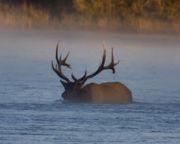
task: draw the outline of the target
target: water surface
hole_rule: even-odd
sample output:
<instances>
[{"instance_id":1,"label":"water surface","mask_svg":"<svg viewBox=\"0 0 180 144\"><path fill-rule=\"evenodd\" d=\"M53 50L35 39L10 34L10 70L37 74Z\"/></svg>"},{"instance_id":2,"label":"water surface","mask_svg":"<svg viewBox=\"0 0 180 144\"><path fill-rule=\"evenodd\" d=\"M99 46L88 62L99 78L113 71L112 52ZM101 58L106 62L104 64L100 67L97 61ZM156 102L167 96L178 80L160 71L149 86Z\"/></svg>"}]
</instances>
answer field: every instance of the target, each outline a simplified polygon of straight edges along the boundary
<instances>
[{"instance_id":1,"label":"water surface","mask_svg":"<svg viewBox=\"0 0 180 144\"><path fill-rule=\"evenodd\" d=\"M28 144L35 143L49 144L56 143L66 143L70 144L79 143L104 143L124 143L128 144L135 143L149 143L176 144L180 142L180 95L180 56L179 40L178 36L158 36L136 35L112 33L81 32L75 31L42 31L38 30L34 31L1 29L0 40L0 139L0 143L4 144L15 143L24 143ZM89 73L95 71L101 59L102 53L102 43L105 44L107 51L107 57L110 57L110 50L113 46L116 59L120 59L120 63L114 76L110 71L102 73L88 82L122 81L125 84L132 90L134 97L134 103L126 105L96 104L81 104L65 103L61 101L61 94L63 90L58 78L51 69L51 61L54 57L55 47L58 40L62 44L61 52L65 54L70 50L70 55L68 62L72 64L72 70L65 69L65 73L70 76L72 71L76 76L81 76L86 68ZM107 58L107 63L111 59Z\"/></svg>"}]
</instances>

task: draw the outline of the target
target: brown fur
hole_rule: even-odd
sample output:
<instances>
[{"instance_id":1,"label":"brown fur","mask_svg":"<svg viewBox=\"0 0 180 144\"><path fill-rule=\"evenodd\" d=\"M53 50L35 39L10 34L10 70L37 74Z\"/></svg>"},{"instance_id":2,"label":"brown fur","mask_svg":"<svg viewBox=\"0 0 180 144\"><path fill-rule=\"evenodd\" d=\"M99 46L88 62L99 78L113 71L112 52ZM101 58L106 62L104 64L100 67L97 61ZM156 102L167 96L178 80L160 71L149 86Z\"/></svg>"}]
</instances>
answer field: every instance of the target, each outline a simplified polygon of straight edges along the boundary
<instances>
[{"instance_id":1,"label":"brown fur","mask_svg":"<svg viewBox=\"0 0 180 144\"><path fill-rule=\"evenodd\" d=\"M93 83L91 83L84 86L83 88L77 89L73 91L68 91L64 92L62 96L64 97L64 99L72 101L81 102L100 103L131 103L132 101L132 94L130 90L123 84L119 82L108 82L99 84Z\"/></svg>"}]
</instances>

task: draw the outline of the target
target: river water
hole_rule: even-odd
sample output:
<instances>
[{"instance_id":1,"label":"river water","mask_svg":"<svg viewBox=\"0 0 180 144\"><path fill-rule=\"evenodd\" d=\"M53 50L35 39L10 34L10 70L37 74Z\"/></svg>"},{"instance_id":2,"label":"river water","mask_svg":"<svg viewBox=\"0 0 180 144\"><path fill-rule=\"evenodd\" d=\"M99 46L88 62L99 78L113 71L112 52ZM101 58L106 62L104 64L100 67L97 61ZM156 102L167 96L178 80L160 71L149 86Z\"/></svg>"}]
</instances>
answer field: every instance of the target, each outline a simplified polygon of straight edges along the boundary
<instances>
[{"instance_id":1,"label":"river water","mask_svg":"<svg viewBox=\"0 0 180 144\"><path fill-rule=\"evenodd\" d=\"M176 144L180 142L180 46L179 36L155 35L123 34L108 32L69 31L61 30L57 31L39 30L0 29L0 143L3 144L60 144L82 144L86 143L97 144L101 143L106 144L117 144L121 143L128 144L136 143L143 144L145 143L150 144L154 143L163 144ZM130 104L86 104L66 103L62 101L61 94L63 90L58 78L53 72L51 68L51 60L54 59L55 48L57 41L60 41L61 51L64 55L70 50L70 55L68 61L72 66L72 70L66 69L63 71L68 77L73 72L77 77L82 75L87 67L88 73L95 71L101 59L103 50L102 45L103 43L107 50L107 61L109 61L111 47L114 47L115 59L120 59L120 63L116 69L116 74L114 75L109 71L103 73L88 82L120 81L125 84L132 90L134 102Z\"/></svg>"}]
</instances>

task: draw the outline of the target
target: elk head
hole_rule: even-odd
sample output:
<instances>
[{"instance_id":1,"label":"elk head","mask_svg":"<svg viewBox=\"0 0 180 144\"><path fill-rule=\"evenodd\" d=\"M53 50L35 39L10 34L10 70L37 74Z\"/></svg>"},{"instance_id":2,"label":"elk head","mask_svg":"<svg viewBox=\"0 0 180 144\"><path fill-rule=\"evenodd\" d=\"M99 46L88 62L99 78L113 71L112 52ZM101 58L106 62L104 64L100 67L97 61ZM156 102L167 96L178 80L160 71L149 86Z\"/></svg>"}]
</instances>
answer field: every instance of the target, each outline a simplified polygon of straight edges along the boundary
<instances>
[{"instance_id":1,"label":"elk head","mask_svg":"<svg viewBox=\"0 0 180 144\"><path fill-rule=\"evenodd\" d=\"M113 48L111 52L111 62L107 65L105 65L106 57L106 50L104 49L101 63L100 64L95 72L88 75L86 69L83 76L79 78L76 78L72 72L71 78L72 76L72 80L71 80L67 77L65 75L62 70L62 68L63 66L69 68L69 69L71 68L70 64L67 63L67 59L69 55L69 51L67 54L63 59L61 53L59 57L58 50L58 45L57 43L56 50L55 58L56 60L56 64L54 65L52 60L52 68L55 73L60 77L60 81L62 84L65 90L62 96L65 99L71 99L77 100L82 99L82 95L79 94L79 93L84 86L86 81L91 78L97 75L103 71L104 70L112 70L113 73L115 73L115 67L119 62L120 61L114 62Z\"/></svg>"}]
</instances>

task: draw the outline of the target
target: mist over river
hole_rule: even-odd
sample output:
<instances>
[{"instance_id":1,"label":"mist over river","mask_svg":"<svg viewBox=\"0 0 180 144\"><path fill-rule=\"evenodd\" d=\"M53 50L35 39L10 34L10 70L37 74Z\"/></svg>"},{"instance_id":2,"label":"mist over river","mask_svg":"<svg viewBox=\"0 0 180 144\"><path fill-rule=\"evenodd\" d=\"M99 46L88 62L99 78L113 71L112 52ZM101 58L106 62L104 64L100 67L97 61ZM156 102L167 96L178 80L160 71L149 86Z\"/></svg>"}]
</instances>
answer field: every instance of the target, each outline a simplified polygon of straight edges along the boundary
<instances>
[{"instance_id":1,"label":"mist over river","mask_svg":"<svg viewBox=\"0 0 180 144\"><path fill-rule=\"evenodd\" d=\"M156 144L176 144L180 143L180 40L179 36L130 34L110 32L96 32L68 30L37 30L3 29L1 27L0 32L0 144L53 144L82 144L86 143L95 144L120 144L132 144L136 143L141 144ZM72 72L78 77L82 75L85 69L90 73L95 71L101 60L103 51L102 44L104 44L107 50L107 61L110 61L110 56L111 48L114 48L114 56L116 60L120 59L120 63L116 68L116 73L112 75L111 71L105 71L87 82L95 82L120 81L125 84L132 90L134 102L130 104L84 104L66 103L62 101L61 94L64 90L57 77L51 69L51 60L53 60L55 55L55 46L59 40L61 47L60 51L65 55L70 50L70 54L68 61L72 66L72 70L64 69L64 73L70 77Z\"/></svg>"}]
</instances>

